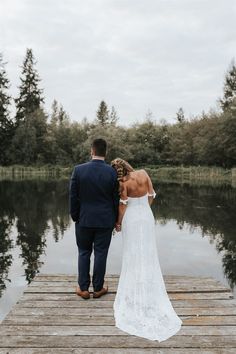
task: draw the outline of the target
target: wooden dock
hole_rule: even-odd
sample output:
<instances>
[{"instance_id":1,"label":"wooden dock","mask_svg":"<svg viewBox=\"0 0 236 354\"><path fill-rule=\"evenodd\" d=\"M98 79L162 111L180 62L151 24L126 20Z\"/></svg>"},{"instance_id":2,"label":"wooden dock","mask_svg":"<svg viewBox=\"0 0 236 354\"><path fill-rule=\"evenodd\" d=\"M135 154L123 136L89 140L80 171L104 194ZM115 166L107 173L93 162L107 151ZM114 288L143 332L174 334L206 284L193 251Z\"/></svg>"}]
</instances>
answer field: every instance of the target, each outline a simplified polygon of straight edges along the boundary
<instances>
[{"instance_id":1,"label":"wooden dock","mask_svg":"<svg viewBox=\"0 0 236 354\"><path fill-rule=\"evenodd\" d=\"M184 276L164 276L168 293L174 307L183 320L183 325L180 331L174 336L163 342L153 341L126 334L114 326L113 309L113 304L118 282L118 276L109 274L106 278L110 292L100 299L84 300L75 295L76 275L41 275L37 276L25 291L20 299L0 325L0 354L66 354L70 353L77 354L123 354L132 353L189 354L236 353L236 302L230 290L212 278L204 278Z\"/></svg>"}]
</instances>

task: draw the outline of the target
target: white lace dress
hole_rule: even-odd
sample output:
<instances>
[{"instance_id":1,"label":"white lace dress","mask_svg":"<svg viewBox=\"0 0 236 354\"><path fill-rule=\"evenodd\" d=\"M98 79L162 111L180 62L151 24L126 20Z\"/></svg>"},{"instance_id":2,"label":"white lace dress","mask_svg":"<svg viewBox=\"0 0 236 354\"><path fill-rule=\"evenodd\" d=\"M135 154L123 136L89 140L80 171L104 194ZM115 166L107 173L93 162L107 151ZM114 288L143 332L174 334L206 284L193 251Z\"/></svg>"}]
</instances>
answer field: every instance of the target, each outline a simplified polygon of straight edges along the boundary
<instances>
[{"instance_id":1,"label":"white lace dress","mask_svg":"<svg viewBox=\"0 0 236 354\"><path fill-rule=\"evenodd\" d=\"M148 202L148 194L138 198L128 198L127 206L122 223L122 232L123 252L122 267L117 292L113 306L114 310L115 323L118 328L130 334L146 338L152 340L164 341L180 330L182 322L174 310L167 294L160 267L157 250L155 234L155 222L153 214Z\"/></svg>"}]
</instances>

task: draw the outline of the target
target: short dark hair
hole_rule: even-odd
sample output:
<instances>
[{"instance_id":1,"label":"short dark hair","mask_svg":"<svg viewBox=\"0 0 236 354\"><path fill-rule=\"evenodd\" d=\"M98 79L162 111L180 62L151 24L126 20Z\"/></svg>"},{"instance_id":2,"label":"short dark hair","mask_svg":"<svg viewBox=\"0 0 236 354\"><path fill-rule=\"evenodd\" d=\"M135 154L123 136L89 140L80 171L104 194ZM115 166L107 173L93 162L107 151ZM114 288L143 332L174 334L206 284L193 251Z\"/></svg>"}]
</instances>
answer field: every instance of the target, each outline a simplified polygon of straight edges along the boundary
<instances>
[{"instance_id":1,"label":"short dark hair","mask_svg":"<svg viewBox=\"0 0 236 354\"><path fill-rule=\"evenodd\" d=\"M93 151L94 149L94 154L97 156L105 157L106 155L107 146L107 142L103 139L102 138L98 138L98 139L93 140L92 145L91 144Z\"/></svg>"}]
</instances>

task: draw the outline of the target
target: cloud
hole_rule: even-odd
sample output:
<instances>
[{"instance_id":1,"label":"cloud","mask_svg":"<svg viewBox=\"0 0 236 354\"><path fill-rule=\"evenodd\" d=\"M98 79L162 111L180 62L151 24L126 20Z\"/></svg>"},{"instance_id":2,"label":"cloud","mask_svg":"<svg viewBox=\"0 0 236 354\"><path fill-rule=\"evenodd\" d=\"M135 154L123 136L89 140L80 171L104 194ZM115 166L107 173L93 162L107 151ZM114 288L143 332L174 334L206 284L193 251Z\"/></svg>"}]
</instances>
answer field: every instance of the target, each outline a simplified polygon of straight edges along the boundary
<instances>
[{"instance_id":1,"label":"cloud","mask_svg":"<svg viewBox=\"0 0 236 354\"><path fill-rule=\"evenodd\" d=\"M8 62L7 68L12 84L12 94L17 96L17 86L19 82L20 67L27 47L32 47L36 58L48 109L54 97L59 100L74 120L80 120L85 116L93 120L99 101L104 98L110 106L114 105L118 111L121 123L126 124L142 119L149 108L153 112L155 117L172 121L179 107L183 106L187 114L197 114L214 106L217 98L221 95L224 75L231 59L235 56L236 38L235 16L236 12L235 1L190 0L89 0L85 1L79 0L41 0L37 2L30 0L2 0L0 6L1 40L4 57Z\"/></svg>"}]
</instances>

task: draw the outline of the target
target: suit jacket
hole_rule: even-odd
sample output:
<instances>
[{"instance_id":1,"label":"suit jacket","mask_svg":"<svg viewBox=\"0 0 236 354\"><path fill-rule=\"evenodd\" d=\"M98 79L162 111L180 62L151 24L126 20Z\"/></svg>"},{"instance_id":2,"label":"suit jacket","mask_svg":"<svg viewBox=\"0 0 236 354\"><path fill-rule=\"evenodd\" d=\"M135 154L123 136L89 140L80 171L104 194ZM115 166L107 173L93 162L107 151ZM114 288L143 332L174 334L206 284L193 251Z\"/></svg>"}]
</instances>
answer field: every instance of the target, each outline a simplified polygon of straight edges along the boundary
<instances>
[{"instance_id":1,"label":"suit jacket","mask_svg":"<svg viewBox=\"0 0 236 354\"><path fill-rule=\"evenodd\" d=\"M70 181L70 214L74 222L79 222L79 225L83 227L113 228L118 216L119 194L119 184L117 178L117 174L114 168L107 164L102 160L94 159L89 162L75 166Z\"/></svg>"}]
</instances>

